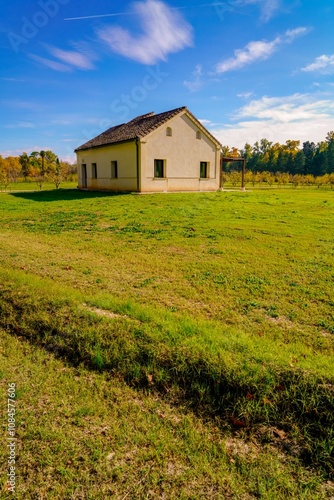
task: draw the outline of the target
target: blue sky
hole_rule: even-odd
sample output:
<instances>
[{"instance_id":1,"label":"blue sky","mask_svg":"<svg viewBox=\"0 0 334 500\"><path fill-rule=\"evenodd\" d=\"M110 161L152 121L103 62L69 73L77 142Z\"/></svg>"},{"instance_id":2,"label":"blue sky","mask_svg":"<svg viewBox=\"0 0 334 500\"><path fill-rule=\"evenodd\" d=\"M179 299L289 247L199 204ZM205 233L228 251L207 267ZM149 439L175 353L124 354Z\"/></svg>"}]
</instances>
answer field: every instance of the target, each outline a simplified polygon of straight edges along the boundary
<instances>
[{"instance_id":1,"label":"blue sky","mask_svg":"<svg viewBox=\"0 0 334 500\"><path fill-rule=\"evenodd\" d=\"M0 92L0 155L5 156L51 148L61 159L73 161L75 148L110 127L151 111L160 112L186 105L224 145L243 147L246 141L252 143L265 137L271 141L284 143L287 139L321 141L334 127L334 0L307 1L299 0L237 0L219 1L145 0L136 2L97 0L93 2L73 0L12 0L1 5L0 38L1 61Z\"/></svg>"}]
</instances>

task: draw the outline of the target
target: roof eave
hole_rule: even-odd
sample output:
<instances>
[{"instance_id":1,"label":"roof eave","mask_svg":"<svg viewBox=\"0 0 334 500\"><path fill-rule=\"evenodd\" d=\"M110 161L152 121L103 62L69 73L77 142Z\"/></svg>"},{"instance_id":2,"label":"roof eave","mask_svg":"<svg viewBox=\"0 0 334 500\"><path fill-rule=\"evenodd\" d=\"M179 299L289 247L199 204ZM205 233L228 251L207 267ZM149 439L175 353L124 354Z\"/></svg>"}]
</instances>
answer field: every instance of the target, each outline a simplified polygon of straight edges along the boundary
<instances>
[{"instance_id":1,"label":"roof eave","mask_svg":"<svg viewBox=\"0 0 334 500\"><path fill-rule=\"evenodd\" d=\"M142 137L137 136L136 137L119 141L92 146L86 147L85 148L81 147L75 149L74 152L76 153L82 151L86 151L91 149L95 149L110 146L112 146L124 143L130 142L134 142Z\"/></svg>"}]
</instances>

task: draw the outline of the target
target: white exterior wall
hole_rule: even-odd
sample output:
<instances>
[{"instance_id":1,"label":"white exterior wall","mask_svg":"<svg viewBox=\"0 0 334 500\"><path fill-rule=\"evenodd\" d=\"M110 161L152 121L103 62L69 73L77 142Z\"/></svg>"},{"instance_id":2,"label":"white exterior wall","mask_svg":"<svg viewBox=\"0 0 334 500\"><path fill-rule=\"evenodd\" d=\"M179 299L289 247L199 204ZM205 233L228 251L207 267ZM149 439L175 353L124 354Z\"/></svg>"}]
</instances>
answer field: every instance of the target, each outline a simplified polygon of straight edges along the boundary
<instances>
[{"instance_id":1,"label":"white exterior wall","mask_svg":"<svg viewBox=\"0 0 334 500\"><path fill-rule=\"evenodd\" d=\"M138 166L140 174L139 184L137 180L137 147L135 141L94 148L77 152L78 175L78 188L83 189L82 164L86 164L87 176L87 189L96 190L125 191L138 191L145 192L190 191L215 191L219 189L220 179L220 147L206 134L204 129L199 127L184 113L175 117L139 141L138 149ZM162 159L165 163L164 178L154 178L154 159ZM207 178L200 178L200 161L206 161L209 165ZM111 161L117 161L118 175L116 179L111 178ZM96 163L97 169L97 179L92 178L92 163ZM166 136L167 127L172 128L172 136ZM196 137L197 131L201 132L201 140Z\"/></svg>"},{"instance_id":2,"label":"white exterior wall","mask_svg":"<svg viewBox=\"0 0 334 500\"><path fill-rule=\"evenodd\" d=\"M137 191L137 160L136 143L133 141L114 145L94 148L77 152L78 176L78 187L83 189L82 168L82 164L86 164L87 174L87 189L98 190L123 191ZM117 161L118 177L115 179L111 178L111 161ZM92 163L96 163L97 167L97 179L92 179Z\"/></svg>"},{"instance_id":3,"label":"white exterior wall","mask_svg":"<svg viewBox=\"0 0 334 500\"><path fill-rule=\"evenodd\" d=\"M178 191L214 191L219 189L220 177L220 147L213 142L210 137L191 120L185 113L174 118L151 133L140 142L140 159L141 182L140 191L145 192ZM165 159L165 178L154 178L154 159ZM208 178L200 178L200 161L205 161L209 163ZM166 135L167 126L172 129L172 137ZM201 131L201 139L196 138L196 131Z\"/></svg>"}]
</instances>

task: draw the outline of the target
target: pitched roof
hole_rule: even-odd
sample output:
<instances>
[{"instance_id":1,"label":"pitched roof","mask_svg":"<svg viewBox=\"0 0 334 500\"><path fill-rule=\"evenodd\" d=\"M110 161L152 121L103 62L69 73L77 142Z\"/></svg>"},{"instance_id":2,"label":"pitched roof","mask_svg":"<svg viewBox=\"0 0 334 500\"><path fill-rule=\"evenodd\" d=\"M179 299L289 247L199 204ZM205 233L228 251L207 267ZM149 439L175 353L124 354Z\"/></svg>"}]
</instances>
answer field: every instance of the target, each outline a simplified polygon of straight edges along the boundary
<instances>
[{"instance_id":1,"label":"pitched roof","mask_svg":"<svg viewBox=\"0 0 334 500\"><path fill-rule=\"evenodd\" d=\"M75 152L87 149L133 140L144 137L181 112L186 111L190 116L216 143L220 144L200 123L185 106L157 114L153 112L138 116L130 121L110 128L104 132L75 149Z\"/></svg>"}]
</instances>

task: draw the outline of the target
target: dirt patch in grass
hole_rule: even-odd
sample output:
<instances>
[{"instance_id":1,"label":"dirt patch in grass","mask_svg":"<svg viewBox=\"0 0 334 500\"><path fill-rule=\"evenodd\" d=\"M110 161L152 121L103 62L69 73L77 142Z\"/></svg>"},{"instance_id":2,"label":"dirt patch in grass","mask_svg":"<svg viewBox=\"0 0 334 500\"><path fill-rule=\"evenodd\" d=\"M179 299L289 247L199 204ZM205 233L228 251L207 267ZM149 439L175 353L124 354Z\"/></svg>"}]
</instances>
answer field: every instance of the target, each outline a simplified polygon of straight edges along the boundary
<instances>
[{"instance_id":1,"label":"dirt patch in grass","mask_svg":"<svg viewBox=\"0 0 334 500\"><path fill-rule=\"evenodd\" d=\"M128 320L129 316L125 315L118 314L110 311L99 308L95 308L90 306L86 304L82 304L82 307L86 310L96 314L100 316L112 319L123 318Z\"/></svg>"}]
</instances>

